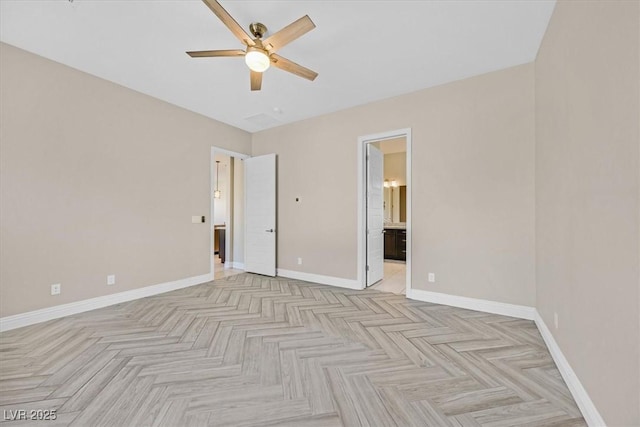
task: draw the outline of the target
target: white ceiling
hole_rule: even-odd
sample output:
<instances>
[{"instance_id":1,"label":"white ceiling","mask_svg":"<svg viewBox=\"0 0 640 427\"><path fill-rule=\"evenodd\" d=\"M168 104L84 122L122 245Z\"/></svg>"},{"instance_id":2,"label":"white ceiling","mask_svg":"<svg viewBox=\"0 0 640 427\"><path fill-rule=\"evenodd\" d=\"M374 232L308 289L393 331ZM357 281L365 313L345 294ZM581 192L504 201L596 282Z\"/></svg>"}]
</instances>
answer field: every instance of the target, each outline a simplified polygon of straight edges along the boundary
<instances>
[{"instance_id":1,"label":"white ceiling","mask_svg":"<svg viewBox=\"0 0 640 427\"><path fill-rule=\"evenodd\" d=\"M320 77L311 82L272 67L264 75L262 92L249 91L249 72L242 58L189 58L185 50L236 49L244 47L200 0L169 1L165 0L75 0L72 4L66 0L0 0L0 40L7 43L251 132L398 95L534 60L555 4L555 0L343 1L245 1L219 0L229 13L245 28L253 21L263 22L272 33L307 13L318 27L281 50L279 54L318 72Z\"/></svg>"},{"instance_id":2,"label":"white ceiling","mask_svg":"<svg viewBox=\"0 0 640 427\"><path fill-rule=\"evenodd\" d=\"M406 137L402 137L389 139L378 142L379 147L383 154L392 154L406 152Z\"/></svg>"}]
</instances>

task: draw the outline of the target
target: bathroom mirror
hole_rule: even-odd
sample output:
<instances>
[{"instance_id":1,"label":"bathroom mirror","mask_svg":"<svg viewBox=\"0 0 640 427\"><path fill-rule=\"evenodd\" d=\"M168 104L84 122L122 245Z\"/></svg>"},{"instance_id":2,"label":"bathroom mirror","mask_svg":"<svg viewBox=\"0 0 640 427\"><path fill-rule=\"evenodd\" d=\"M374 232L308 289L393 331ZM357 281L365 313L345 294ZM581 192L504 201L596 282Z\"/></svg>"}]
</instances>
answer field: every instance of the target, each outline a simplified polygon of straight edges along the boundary
<instances>
[{"instance_id":1,"label":"bathroom mirror","mask_svg":"<svg viewBox=\"0 0 640 427\"><path fill-rule=\"evenodd\" d=\"M385 187L383 195L384 205L384 219L385 223L393 223L406 222L406 185L402 186L394 187Z\"/></svg>"}]
</instances>

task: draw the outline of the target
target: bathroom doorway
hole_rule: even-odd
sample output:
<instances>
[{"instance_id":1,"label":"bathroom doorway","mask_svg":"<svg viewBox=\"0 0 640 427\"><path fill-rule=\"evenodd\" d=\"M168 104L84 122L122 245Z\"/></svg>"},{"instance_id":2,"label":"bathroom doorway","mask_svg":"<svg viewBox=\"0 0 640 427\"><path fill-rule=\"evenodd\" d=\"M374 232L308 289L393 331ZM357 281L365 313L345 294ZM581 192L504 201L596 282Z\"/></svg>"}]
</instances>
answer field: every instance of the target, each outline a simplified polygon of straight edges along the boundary
<instances>
[{"instance_id":1,"label":"bathroom doorway","mask_svg":"<svg viewBox=\"0 0 640 427\"><path fill-rule=\"evenodd\" d=\"M411 135L409 129L359 138L362 166L359 209L361 213L359 231L359 278L364 287L370 287L381 291L404 294L410 289L411 241L410 225L411 211Z\"/></svg>"},{"instance_id":2,"label":"bathroom doorway","mask_svg":"<svg viewBox=\"0 0 640 427\"><path fill-rule=\"evenodd\" d=\"M402 294L406 294L406 258L407 254L406 217L406 198L407 190L406 167L407 158L406 153L406 136L378 142L384 161L383 201L384 223L384 245L383 256L384 260L383 279L372 286L372 288L382 291Z\"/></svg>"}]
</instances>

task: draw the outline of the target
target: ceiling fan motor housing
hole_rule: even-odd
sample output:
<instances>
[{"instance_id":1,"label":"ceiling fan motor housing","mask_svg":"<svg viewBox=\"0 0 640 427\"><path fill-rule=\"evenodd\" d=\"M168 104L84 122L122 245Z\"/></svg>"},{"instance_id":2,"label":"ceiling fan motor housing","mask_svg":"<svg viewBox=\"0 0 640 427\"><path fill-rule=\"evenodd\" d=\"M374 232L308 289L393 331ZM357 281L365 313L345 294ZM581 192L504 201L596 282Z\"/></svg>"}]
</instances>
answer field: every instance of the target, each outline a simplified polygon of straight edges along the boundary
<instances>
[{"instance_id":1,"label":"ceiling fan motor housing","mask_svg":"<svg viewBox=\"0 0 640 427\"><path fill-rule=\"evenodd\" d=\"M264 24L257 22L255 23L251 23L249 27L250 31L253 35L255 37L259 39L263 37L266 33L267 32L267 28Z\"/></svg>"}]
</instances>

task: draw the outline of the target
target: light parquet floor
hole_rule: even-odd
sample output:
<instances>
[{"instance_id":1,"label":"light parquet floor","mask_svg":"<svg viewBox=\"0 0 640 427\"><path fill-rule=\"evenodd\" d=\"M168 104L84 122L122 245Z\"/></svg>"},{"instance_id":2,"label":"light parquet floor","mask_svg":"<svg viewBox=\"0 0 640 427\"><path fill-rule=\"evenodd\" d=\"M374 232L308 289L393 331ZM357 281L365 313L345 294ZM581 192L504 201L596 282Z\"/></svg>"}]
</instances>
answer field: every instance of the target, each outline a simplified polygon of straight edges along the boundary
<instances>
[{"instance_id":1,"label":"light parquet floor","mask_svg":"<svg viewBox=\"0 0 640 427\"><path fill-rule=\"evenodd\" d=\"M239 274L213 282L10 331L0 334L0 408L4 414L20 409L56 409L57 420L30 422L34 425L111 426L342 426L581 426L586 425L533 322L409 300L403 296L371 290L353 291L294 280ZM3 426L29 425L30 421L0 421Z\"/></svg>"}]
</instances>

